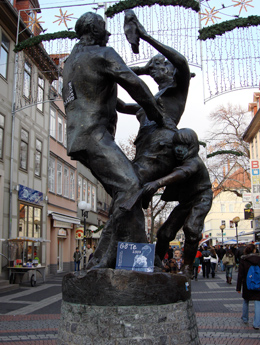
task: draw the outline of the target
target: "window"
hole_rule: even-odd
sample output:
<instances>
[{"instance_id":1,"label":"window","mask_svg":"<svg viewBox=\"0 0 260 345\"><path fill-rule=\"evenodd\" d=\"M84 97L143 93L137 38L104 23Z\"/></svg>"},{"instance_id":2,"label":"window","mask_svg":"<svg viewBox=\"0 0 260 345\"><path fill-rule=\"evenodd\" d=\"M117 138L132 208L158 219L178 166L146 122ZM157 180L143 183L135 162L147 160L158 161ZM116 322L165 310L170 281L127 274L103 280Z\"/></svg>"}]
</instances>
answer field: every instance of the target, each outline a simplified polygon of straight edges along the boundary
<instances>
[{"instance_id":1,"label":"window","mask_svg":"<svg viewBox=\"0 0 260 345\"><path fill-rule=\"evenodd\" d=\"M5 118L1 113L0 115L0 159L3 159L3 153L4 137L4 132Z\"/></svg>"},{"instance_id":2,"label":"window","mask_svg":"<svg viewBox=\"0 0 260 345\"><path fill-rule=\"evenodd\" d=\"M62 167L61 163L57 163L57 194L61 195L62 193Z\"/></svg>"},{"instance_id":3,"label":"window","mask_svg":"<svg viewBox=\"0 0 260 345\"><path fill-rule=\"evenodd\" d=\"M225 204L221 204L221 211L222 213L226 211Z\"/></svg>"},{"instance_id":4,"label":"window","mask_svg":"<svg viewBox=\"0 0 260 345\"><path fill-rule=\"evenodd\" d=\"M229 212L234 212L234 205L233 204L229 204Z\"/></svg>"},{"instance_id":5,"label":"window","mask_svg":"<svg viewBox=\"0 0 260 345\"><path fill-rule=\"evenodd\" d=\"M87 198L87 192L86 194L87 188L87 182L84 178L83 182L83 186L82 199L81 200L87 201L86 196Z\"/></svg>"},{"instance_id":6,"label":"window","mask_svg":"<svg viewBox=\"0 0 260 345\"><path fill-rule=\"evenodd\" d=\"M82 177L80 176L78 176L78 201L84 200L82 198Z\"/></svg>"},{"instance_id":7,"label":"window","mask_svg":"<svg viewBox=\"0 0 260 345\"><path fill-rule=\"evenodd\" d=\"M2 32L1 44L0 57L0 74L6 79L7 79L8 61L9 52L10 46L10 42L6 35Z\"/></svg>"},{"instance_id":8,"label":"window","mask_svg":"<svg viewBox=\"0 0 260 345\"><path fill-rule=\"evenodd\" d=\"M40 140L36 139L36 145L35 162L35 175L39 177L41 176L41 169L42 153L42 142Z\"/></svg>"},{"instance_id":9,"label":"window","mask_svg":"<svg viewBox=\"0 0 260 345\"><path fill-rule=\"evenodd\" d=\"M96 211L96 187L93 185L92 184L91 193L92 191L91 196L91 204L92 210Z\"/></svg>"},{"instance_id":10,"label":"window","mask_svg":"<svg viewBox=\"0 0 260 345\"><path fill-rule=\"evenodd\" d=\"M40 76L38 76L38 85L37 94L37 109L41 111L42 113L43 111L43 103L42 103L44 101L44 79ZM38 102L42 102L41 103L38 103Z\"/></svg>"},{"instance_id":11,"label":"window","mask_svg":"<svg viewBox=\"0 0 260 345\"><path fill-rule=\"evenodd\" d=\"M26 170L27 170L28 160L28 150L29 134L26 130L22 129L21 130L21 137L20 154L20 168Z\"/></svg>"},{"instance_id":12,"label":"window","mask_svg":"<svg viewBox=\"0 0 260 345\"><path fill-rule=\"evenodd\" d=\"M91 203L91 187L90 183L88 183L87 192L87 201L85 202L90 203Z\"/></svg>"},{"instance_id":13,"label":"window","mask_svg":"<svg viewBox=\"0 0 260 345\"><path fill-rule=\"evenodd\" d=\"M58 141L62 143L63 141L63 117L60 115L58 115Z\"/></svg>"},{"instance_id":14,"label":"window","mask_svg":"<svg viewBox=\"0 0 260 345\"><path fill-rule=\"evenodd\" d=\"M42 237L42 209L34 206L28 205L20 202L19 209L19 237L31 237L38 238ZM22 258L23 262L27 262L28 260L32 260L36 257L40 258L40 263L42 263L41 258L41 247L40 242L28 242L26 241L21 248L20 252L25 256Z\"/></svg>"},{"instance_id":15,"label":"window","mask_svg":"<svg viewBox=\"0 0 260 345\"><path fill-rule=\"evenodd\" d=\"M25 97L29 99L31 95L31 74L32 70L30 65L26 62L25 61L24 68L24 72L23 89L23 94Z\"/></svg>"},{"instance_id":16,"label":"window","mask_svg":"<svg viewBox=\"0 0 260 345\"><path fill-rule=\"evenodd\" d=\"M221 226L222 225L226 226L225 220L222 220L221 222Z\"/></svg>"},{"instance_id":17,"label":"window","mask_svg":"<svg viewBox=\"0 0 260 345\"><path fill-rule=\"evenodd\" d=\"M65 120L64 125L64 146L66 149L67 145L67 124Z\"/></svg>"},{"instance_id":18,"label":"window","mask_svg":"<svg viewBox=\"0 0 260 345\"><path fill-rule=\"evenodd\" d=\"M48 167L48 185L49 191L54 193L55 191L55 161L54 159L50 157Z\"/></svg>"},{"instance_id":19,"label":"window","mask_svg":"<svg viewBox=\"0 0 260 345\"><path fill-rule=\"evenodd\" d=\"M72 170L70 173L70 199L76 200L75 199L75 174Z\"/></svg>"},{"instance_id":20,"label":"window","mask_svg":"<svg viewBox=\"0 0 260 345\"><path fill-rule=\"evenodd\" d=\"M69 169L66 167L64 167L64 193L63 191L64 197L69 197Z\"/></svg>"},{"instance_id":21,"label":"window","mask_svg":"<svg viewBox=\"0 0 260 345\"><path fill-rule=\"evenodd\" d=\"M231 229L232 228L234 227L234 224L232 220L228 223L231 223L229 224Z\"/></svg>"},{"instance_id":22,"label":"window","mask_svg":"<svg viewBox=\"0 0 260 345\"><path fill-rule=\"evenodd\" d=\"M50 135L54 138L56 138L56 133L55 135L56 129L56 114L54 109L50 107Z\"/></svg>"}]
</instances>

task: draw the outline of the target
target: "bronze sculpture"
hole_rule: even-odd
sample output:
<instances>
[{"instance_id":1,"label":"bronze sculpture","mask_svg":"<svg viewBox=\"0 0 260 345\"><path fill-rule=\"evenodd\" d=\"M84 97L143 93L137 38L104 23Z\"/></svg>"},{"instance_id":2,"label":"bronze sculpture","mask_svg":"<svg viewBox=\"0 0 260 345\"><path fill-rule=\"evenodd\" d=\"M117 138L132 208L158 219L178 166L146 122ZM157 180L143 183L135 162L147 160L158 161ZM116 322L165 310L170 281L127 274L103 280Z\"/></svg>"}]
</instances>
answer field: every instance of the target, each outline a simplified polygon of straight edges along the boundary
<instances>
[{"instance_id":1,"label":"bronze sculpture","mask_svg":"<svg viewBox=\"0 0 260 345\"><path fill-rule=\"evenodd\" d=\"M105 227L93 258L87 267L115 267L116 252L118 241L147 243L144 227L144 219L142 206L147 207L156 185L146 183L163 178L171 173L179 162L175 158L172 142L177 130L177 125L184 110L188 92L190 77L189 67L186 58L175 50L162 44L149 36L137 19L135 15L131 14L131 26L137 36L133 49L138 50L136 45L140 38L146 41L159 51L163 55L158 55L151 59L145 67L129 69L114 49L106 46L109 34L105 29L105 23L99 15L89 12L81 16L77 22L75 28L80 41L75 46L71 54L65 63L63 76L64 80L63 98L68 119L68 154L74 159L78 160L90 169L93 174L102 184L113 199L110 218ZM140 128L136 141L137 152L134 161L130 162L114 141L117 117L116 110L137 116L140 122ZM153 97L148 88L137 75L150 74L159 85L159 92ZM126 104L117 98L116 88L117 84L125 88L138 104ZM197 236L190 253L186 249L187 263L193 260L194 244L198 240ZM164 248L168 237L159 241L159 247ZM161 259L163 249L159 249L158 253ZM133 38L128 29L128 36ZM205 214L209 211L207 207Z\"/></svg>"}]
</instances>

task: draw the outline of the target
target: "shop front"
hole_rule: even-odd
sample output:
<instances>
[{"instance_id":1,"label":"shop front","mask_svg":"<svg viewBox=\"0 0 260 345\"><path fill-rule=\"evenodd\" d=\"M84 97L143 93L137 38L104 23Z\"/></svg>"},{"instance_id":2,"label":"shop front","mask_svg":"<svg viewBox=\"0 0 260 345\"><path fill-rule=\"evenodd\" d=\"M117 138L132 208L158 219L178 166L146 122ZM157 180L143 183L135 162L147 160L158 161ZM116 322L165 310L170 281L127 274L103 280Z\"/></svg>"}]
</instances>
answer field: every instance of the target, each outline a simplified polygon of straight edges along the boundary
<instances>
[{"instance_id":1,"label":"shop front","mask_svg":"<svg viewBox=\"0 0 260 345\"><path fill-rule=\"evenodd\" d=\"M62 272L68 272L73 270L73 254L77 245L76 238L76 229L80 222L79 218L66 215L55 212L49 212L49 224L51 244L50 247L50 261L48 264L49 273L54 274Z\"/></svg>"}]
</instances>

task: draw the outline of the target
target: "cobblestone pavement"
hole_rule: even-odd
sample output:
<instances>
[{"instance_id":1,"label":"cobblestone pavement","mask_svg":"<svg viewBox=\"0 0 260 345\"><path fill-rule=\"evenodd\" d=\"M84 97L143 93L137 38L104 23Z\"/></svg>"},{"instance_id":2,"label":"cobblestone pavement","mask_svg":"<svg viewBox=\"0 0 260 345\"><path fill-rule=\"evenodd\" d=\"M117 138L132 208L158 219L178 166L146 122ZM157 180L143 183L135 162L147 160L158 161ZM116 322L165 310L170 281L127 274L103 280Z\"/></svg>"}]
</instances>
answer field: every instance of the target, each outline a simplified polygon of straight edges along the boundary
<instances>
[{"instance_id":1,"label":"cobblestone pavement","mask_svg":"<svg viewBox=\"0 0 260 345\"><path fill-rule=\"evenodd\" d=\"M33 288L25 284L21 285L20 289L0 294L0 345L56 345L57 333L59 324L61 301L61 287L62 277L58 276L42 284L40 284ZM245 325L241 320L242 298L235 290L237 272L233 273L233 282L231 286L225 282L225 274L222 272L217 272L216 278L205 279L200 275L198 281L191 282L193 304L196 314L200 339L202 345L260 345L260 330L254 330L252 325L253 319L254 304L250 302L250 317L249 324Z\"/></svg>"}]
</instances>

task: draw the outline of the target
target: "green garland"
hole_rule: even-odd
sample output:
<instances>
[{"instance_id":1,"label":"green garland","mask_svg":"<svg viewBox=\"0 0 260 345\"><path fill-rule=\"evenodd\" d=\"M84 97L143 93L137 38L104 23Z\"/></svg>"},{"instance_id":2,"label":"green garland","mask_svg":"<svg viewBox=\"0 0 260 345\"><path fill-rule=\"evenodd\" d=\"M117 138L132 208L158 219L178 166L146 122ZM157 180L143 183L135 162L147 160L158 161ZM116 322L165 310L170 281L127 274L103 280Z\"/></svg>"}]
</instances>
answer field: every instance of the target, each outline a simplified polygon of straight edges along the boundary
<instances>
[{"instance_id":1,"label":"green garland","mask_svg":"<svg viewBox=\"0 0 260 345\"><path fill-rule=\"evenodd\" d=\"M206 147L206 143L201 141L199 141L199 145L203 146L205 148Z\"/></svg>"},{"instance_id":2,"label":"green garland","mask_svg":"<svg viewBox=\"0 0 260 345\"><path fill-rule=\"evenodd\" d=\"M131 9L137 7L151 6L157 4L161 6L169 6L167 5L176 6L181 6L185 8L189 8L199 13L200 9L199 3L195 0L126 0L124 1L120 1L117 3L109 7L108 8L105 13L107 17L113 18L112 17L116 14L122 12L127 9Z\"/></svg>"},{"instance_id":3,"label":"green garland","mask_svg":"<svg viewBox=\"0 0 260 345\"><path fill-rule=\"evenodd\" d=\"M207 155L207 158L210 158L217 155L224 154L232 154L238 156L243 156L244 154L244 153L231 150L219 150L221 151L217 151Z\"/></svg>"},{"instance_id":4,"label":"green garland","mask_svg":"<svg viewBox=\"0 0 260 345\"><path fill-rule=\"evenodd\" d=\"M202 40L206 41L205 40L209 38L212 39L216 38L216 36L220 36L226 32L231 31L236 28L242 27L257 26L260 24L260 16L249 16L246 18L240 18L223 22L219 24L215 24L208 27L203 28L199 31L200 35L199 33L198 39Z\"/></svg>"},{"instance_id":5,"label":"green garland","mask_svg":"<svg viewBox=\"0 0 260 345\"><path fill-rule=\"evenodd\" d=\"M59 32L53 33L49 33L41 35L35 36L24 41L23 41L15 46L14 51L16 53L24 49L37 45L43 41L49 41L54 40L60 38L68 38L73 39L77 38L76 32L74 31L61 31Z\"/></svg>"}]
</instances>

